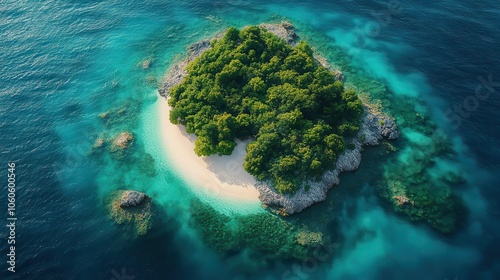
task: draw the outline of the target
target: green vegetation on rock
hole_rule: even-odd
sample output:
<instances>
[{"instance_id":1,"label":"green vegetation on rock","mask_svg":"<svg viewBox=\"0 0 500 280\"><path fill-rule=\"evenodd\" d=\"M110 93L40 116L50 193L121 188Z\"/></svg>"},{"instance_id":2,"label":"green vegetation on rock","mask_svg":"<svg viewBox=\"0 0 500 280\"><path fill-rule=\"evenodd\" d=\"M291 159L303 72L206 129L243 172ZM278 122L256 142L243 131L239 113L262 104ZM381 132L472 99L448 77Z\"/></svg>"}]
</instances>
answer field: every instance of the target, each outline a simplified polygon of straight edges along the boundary
<instances>
[{"instance_id":1,"label":"green vegetation on rock","mask_svg":"<svg viewBox=\"0 0 500 280\"><path fill-rule=\"evenodd\" d=\"M363 107L354 90L345 90L341 81L336 81L333 74L315 61L311 47L304 41L293 47L274 35L258 27L253 26L240 30L231 27L222 38L211 42L211 48L187 66L188 75L181 83L171 89L169 103L173 108L170 114L170 121L175 124L181 123L186 126L187 132L196 134L195 151L197 155L230 155L236 145L235 139L255 138L247 147L244 168L258 179L268 181L281 193L293 193L300 187L303 180L318 177L327 170L333 168L337 158L346 148L345 137L353 136L358 130Z\"/></svg>"}]
</instances>

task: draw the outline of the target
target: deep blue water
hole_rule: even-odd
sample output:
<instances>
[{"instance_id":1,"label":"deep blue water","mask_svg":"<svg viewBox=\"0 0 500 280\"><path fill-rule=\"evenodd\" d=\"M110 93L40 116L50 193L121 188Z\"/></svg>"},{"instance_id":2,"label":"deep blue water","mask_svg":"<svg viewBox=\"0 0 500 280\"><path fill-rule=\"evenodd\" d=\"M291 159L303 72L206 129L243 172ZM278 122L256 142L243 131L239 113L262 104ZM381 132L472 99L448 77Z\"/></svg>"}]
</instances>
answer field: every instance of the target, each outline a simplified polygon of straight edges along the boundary
<instances>
[{"instance_id":1,"label":"deep blue water","mask_svg":"<svg viewBox=\"0 0 500 280\"><path fill-rule=\"evenodd\" d=\"M123 268L137 279L256 279L289 279L497 279L500 275L499 247L500 180L500 2L491 0L475 2L465 1L339 1L328 3L324 1L135 1L7 1L0 3L0 141L1 207L7 208L7 162L16 161L17 203L16 273L7 272L7 229L1 230L0 279L117 279L113 271L120 273ZM222 260L183 229L183 208L177 209L175 203L163 204L154 227L146 236L131 240L105 216L102 194L106 176L113 177L111 166L85 159L85 152L102 128L96 115L132 97L142 101L138 116L154 101L150 86L143 82L149 74L159 80L175 57L189 44L231 25L241 26L285 18L305 30L314 30L312 41L326 38L345 51L354 66L383 81L393 93L419 96L426 101L435 119L454 141L467 181L458 191L471 209L468 224L453 237L441 237L423 226L411 224L383 209L372 192L363 187L359 195L351 196L337 206L335 227L347 242L335 259L291 277L288 272L301 264L277 264L262 270L255 269L241 256ZM447 110L472 98L483 77L487 82L490 74L493 81L490 94L462 118L459 126L444 117ZM154 57L152 67L146 74L136 65L148 57ZM357 238L361 229L370 229L375 237Z\"/></svg>"}]
</instances>

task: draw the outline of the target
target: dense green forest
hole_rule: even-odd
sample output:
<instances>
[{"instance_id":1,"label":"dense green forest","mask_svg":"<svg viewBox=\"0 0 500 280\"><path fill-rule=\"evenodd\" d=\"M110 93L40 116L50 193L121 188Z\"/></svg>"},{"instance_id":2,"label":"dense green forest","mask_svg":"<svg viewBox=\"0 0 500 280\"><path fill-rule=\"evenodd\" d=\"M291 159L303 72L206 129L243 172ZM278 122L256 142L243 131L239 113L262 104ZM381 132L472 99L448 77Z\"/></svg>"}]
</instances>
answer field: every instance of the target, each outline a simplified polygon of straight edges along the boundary
<instances>
[{"instance_id":1,"label":"dense green forest","mask_svg":"<svg viewBox=\"0 0 500 280\"><path fill-rule=\"evenodd\" d=\"M280 193L294 193L305 179L319 178L326 170L333 168L337 158L346 148L346 138L354 136L359 129L360 116L364 113L362 104L353 90L345 90L341 81L336 81L333 74L315 61L311 47L303 40L293 48L276 36L256 26L240 30L231 27L222 38L211 42L211 48L188 65L188 75L181 83L171 89L169 103L173 108L170 114L170 121L175 124L184 124L188 132L196 134L195 151L197 155L230 155L236 145L235 139L254 139L247 147L244 168L258 179L271 182Z\"/></svg>"}]
</instances>

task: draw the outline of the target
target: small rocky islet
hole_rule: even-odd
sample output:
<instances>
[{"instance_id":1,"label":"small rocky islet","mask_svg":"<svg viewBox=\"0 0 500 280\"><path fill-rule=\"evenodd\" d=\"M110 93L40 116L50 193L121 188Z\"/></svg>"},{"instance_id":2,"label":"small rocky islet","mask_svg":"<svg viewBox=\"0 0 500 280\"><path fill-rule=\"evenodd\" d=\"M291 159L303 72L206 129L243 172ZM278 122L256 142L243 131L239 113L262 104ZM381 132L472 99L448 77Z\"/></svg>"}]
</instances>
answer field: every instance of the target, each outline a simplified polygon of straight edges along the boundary
<instances>
[{"instance_id":1,"label":"small rocky islet","mask_svg":"<svg viewBox=\"0 0 500 280\"><path fill-rule=\"evenodd\" d=\"M135 234L139 236L141 235L145 235L151 227L152 219L152 203L151 198L144 193L133 190L121 190L113 192L108 198L106 205L107 204L109 214L114 222L120 225L126 225L132 228Z\"/></svg>"}]
</instances>

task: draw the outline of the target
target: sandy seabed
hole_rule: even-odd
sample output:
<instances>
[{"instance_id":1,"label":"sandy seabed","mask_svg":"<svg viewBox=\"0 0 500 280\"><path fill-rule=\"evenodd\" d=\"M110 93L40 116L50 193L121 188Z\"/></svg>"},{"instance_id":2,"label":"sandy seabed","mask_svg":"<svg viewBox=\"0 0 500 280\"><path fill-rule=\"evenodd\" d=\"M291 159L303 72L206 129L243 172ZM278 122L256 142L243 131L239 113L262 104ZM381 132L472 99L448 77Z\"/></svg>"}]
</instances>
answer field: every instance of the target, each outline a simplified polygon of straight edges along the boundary
<instances>
[{"instance_id":1,"label":"sandy seabed","mask_svg":"<svg viewBox=\"0 0 500 280\"><path fill-rule=\"evenodd\" d=\"M246 153L245 148L249 141L236 141L237 145L231 156L220 156L216 155L199 157L194 153L194 143L196 139L195 135L187 133L184 126L172 124L169 120L169 113L171 108L168 104L167 99L158 94L158 107L160 119L160 132L162 139L162 143L167 153L169 159L185 180L189 182L190 187L196 188L196 192L200 191L209 195L214 195L232 200L255 201L259 201L259 193L254 186L256 182L255 178L243 169L243 160Z\"/></svg>"}]
</instances>

